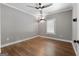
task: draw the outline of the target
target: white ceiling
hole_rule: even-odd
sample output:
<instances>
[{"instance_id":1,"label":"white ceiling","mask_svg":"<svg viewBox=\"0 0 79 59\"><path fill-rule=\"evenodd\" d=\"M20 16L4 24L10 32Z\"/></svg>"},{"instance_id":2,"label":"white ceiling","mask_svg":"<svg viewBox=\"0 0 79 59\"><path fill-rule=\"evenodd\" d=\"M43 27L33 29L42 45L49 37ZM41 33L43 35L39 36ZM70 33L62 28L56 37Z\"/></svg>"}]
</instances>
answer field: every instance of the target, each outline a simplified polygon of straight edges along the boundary
<instances>
[{"instance_id":1,"label":"white ceiling","mask_svg":"<svg viewBox=\"0 0 79 59\"><path fill-rule=\"evenodd\" d=\"M53 5L47 8L43 9L43 13L46 15L49 15L55 13L60 12L64 10L68 10L72 8L72 3L53 3ZM25 12L34 16L39 15L39 10L32 8L26 6L28 5L32 5L33 7L34 3L8 3L8 5L12 6L19 9L20 10L24 11ZM45 4L49 4L47 3L42 3Z\"/></svg>"}]
</instances>

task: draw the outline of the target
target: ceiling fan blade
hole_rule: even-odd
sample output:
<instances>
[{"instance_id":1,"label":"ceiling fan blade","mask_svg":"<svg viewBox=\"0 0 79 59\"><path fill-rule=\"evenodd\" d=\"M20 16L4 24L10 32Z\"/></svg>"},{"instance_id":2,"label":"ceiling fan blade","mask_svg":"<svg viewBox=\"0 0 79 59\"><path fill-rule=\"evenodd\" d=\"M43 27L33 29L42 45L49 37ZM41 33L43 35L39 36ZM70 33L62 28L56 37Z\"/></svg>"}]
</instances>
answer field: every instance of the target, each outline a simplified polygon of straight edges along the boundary
<instances>
[{"instance_id":1,"label":"ceiling fan blade","mask_svg":"<svg viewBox=\"0 0 79 59\"><path fill-rule=\"evenodd\" d=\"M39 7L34 7L37 9L39 9Z\"/></svg>"},{"instance_id":2,"label":"ceiling fan blade","mask_svg":"<svg viewBox=\"0 0 79 59\"><path fill-rule=\"evenodd\" d=\"M38 7L34 7L34 6L27 5L27 7L35 8L36 9L40 9Z\"/></svg>"},{"instance_id":3,"label":"ceiling fan blade","mask_svg":"<svg viewBox=\"0 0 79 59\"><path fill-rule=\"evenodd\" d=\"M51 6L52 4L53 3L46 5L42 6L42 8L46 8Z\"/></svg>"}]
</instances>

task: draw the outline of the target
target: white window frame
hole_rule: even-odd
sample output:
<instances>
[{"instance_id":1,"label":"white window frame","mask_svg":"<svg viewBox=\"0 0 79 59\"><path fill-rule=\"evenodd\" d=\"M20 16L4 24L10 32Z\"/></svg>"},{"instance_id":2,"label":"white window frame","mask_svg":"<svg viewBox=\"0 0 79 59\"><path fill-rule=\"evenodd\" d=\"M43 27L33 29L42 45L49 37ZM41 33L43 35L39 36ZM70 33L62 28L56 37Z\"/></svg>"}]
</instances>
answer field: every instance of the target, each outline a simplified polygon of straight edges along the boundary
<instances>
[{"instance_id":1,"label":"white window frame","mask_svg":"<svg viewBox=\"0 0 79 59\"><path fill-rule=\"evenodd\" d=\"M47 27L48 26L46 22L46 34L54 34L55 36L56 32L56 19L54 18L52 19L47 20L47 22L51 20L53 20L54 24L54 31L52 32L48 32Z\"/></svg>"}]
</instances>

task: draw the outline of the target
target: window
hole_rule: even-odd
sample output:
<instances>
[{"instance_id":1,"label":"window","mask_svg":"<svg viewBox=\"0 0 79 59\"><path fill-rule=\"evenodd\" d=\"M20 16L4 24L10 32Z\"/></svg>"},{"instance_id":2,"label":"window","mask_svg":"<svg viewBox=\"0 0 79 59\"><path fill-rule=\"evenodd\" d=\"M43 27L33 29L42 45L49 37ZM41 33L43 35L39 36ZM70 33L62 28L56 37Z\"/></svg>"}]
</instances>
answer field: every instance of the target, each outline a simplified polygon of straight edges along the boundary
<instances>
[{"instance_id":1,"label":"window","mask_svg":"<svg viewBox=\"0 0 79 59\"><path fill-rule=\"evenodd\" d=\"M57 19L53 19L51 20L47 20L47 33L51 34L55 34L55 20Z\"/></svg>"}]
</instances>

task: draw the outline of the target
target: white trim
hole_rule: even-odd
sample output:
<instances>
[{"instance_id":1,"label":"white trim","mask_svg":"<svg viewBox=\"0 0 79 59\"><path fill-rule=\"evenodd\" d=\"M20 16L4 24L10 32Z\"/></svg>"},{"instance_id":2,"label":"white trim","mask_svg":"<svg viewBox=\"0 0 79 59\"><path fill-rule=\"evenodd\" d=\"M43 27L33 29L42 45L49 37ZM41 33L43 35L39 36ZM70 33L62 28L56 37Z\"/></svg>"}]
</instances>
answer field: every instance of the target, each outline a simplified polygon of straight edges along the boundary
<instances>
[{"instance_id":1,"label":"white trim","mask_svg":"<svg viewBox=\"0 0 79 59\"><path fill-rule=\"evenodd\" d=\"M6 3L2 3L2 5L4 5L17 10L21 12L26 13L35 17L34 15L27 12L22 9L16 7Z\"/></svg>"},{"instance_id":2,"label":"white trim","mask_svg":"<svg viewBox=\"0 0 79 59\"><path fill-rule=\"evenodd\" d=\"M7 3L2 3L2 4L15 9L28 14L33 16L36 17L36 15L29 13L20 8L18 8L14 6ZM69 8L65 9L53 12L52 14L55 14L67 11L72 10L72 8ZM46 16L51 14L45 14Z\"/></svg>"},{"instance_id":3,"label":"white trim","mask_svg":"<svg viewBox=\"0 0 79 59\"><path fill-rule=\"evenodd\" d=\"M78 54L75 47L74 42L72 40L72 45L75 52L76 56L78 56Z\"/></svg>"},{"instance_id":4,"label":"white trim","mask_svg":"<svg viewBox=\"0 0 79 59\"><path fill-rule=\"evenodd\" d=\"M74 44L78 45L72 41L72 45L74 49L76 56L79 56L79 54L77 50L76 49L75 45Z\"/></svg>"},{"instance_id":5,"label":"white trim","mask_svg":"<svg viewBox=\"0 0 79 59\"><path fill-rule=\"evenodd\" d=\"M52 39L62 41L72 43L72 41L68 40L67 40L56 38L44 36L38 35L41 37Z\"/></svg>"},{"instance_id":6,"label":"white trim","mask_svg":"<svg viewBox=\"0 0 79 59\"><path fill-rule=\"evenodd\" d=\"M1 45L1 48L11 45L21 42L32 39L38 37L38 36L39 35L28 38L25 38L25 39L13 42L3 45Z\"/></svg>"}]
</instances>

